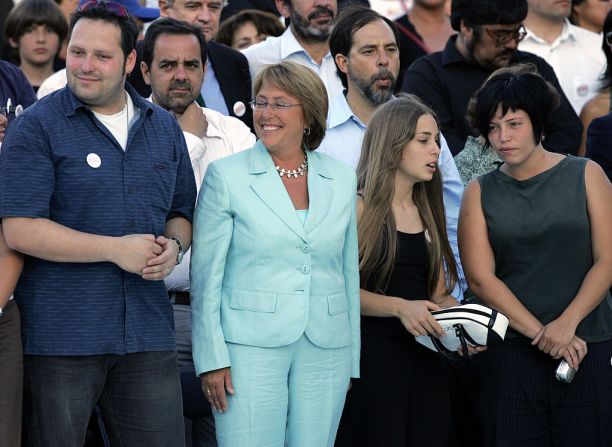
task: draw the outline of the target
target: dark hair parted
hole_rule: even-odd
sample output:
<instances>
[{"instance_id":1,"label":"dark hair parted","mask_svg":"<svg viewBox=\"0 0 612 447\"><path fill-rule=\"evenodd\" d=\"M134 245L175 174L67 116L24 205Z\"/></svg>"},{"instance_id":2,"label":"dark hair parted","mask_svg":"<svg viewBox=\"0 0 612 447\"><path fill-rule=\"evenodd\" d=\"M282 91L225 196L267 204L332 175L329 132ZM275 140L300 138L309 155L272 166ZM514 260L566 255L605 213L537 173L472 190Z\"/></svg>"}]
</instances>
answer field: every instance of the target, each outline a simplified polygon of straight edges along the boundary
<instances>
[{"instance_id":1,"label":"dark hair parted","mask_svg":"<svg viewBox=\"0 0 612 447\"><path fill-rule=\"evenodd\" d=\"M29 27L33 25L45 25L58 35L60 43L66 38L68 31L68 27L65 17L57 5L51 0L21 0L11 11L7 16L5 33L7 37L17 41L20 37L24 35Z\"/></svg>"},{"instance_id":2,"label":"dark hair parted","mask_svg":"<svg viewBox=\"0 0 612 447\"><path fill-rule=\"evenodd\" d=\"M310 134L304 134L302 144L308 150L314 150L319 147L325 135L328 106L328 98L325 86L317 74L311 69L294 62L286 61L278 64L266 66L257 75L253 84L253 98L256 97L264 84L278 88L299 101L304 115L304 121L310 129Z\"/></svg>"},{"instance_id":3,"label":"dark hair parted","mask_svg":"<svg viewBox=\"0 0 612 447\"><path fill-rule=\"evenodd\" d=\"M395 263L397 240L396 223L392 211L392 203L395 193L395 177L406 145L415 138L418 120L425 115L430 115L438 122L435 113L421 102L417 96L400 94L377 109L370 120L363 141L361 155L357 170L358 186L363 198L363 212L358 224L360 275L361 287L376 293L384 293ZM445 285L446 293L450 294L458 280L456 263L447 236L441 174L436 170L431 181L416 183L413 188L412 198L419 212L424 229L428 237L428 273L427 288L431 297L436 290L439 276L446 264L447 270Z\"/></svg>"},{"instance_id":4,"label":"dark hair parted","mask_svg":"<svg viewBox=\"0 0 612 447\"><path fill-rule=\"evenodd\" d=\"M143 43L143 61L150 70L154 56L154 49L157 39L162 35L193 35L199 41L202 67L206 64L207 56L207 48L204 36L198 28L186 22L174 19L169 17L165 17L157 20L152 23L147 30Z\"/></svg>"},{"instance_id":5,"label":"dark hair parted","mask_svg":"<svg viewBox=\"0 0 612 447\"><path fill-rule=\"evenodd\" d=\"M215 40L231 47L235 32L243 25L247 23L252 23L256 28L258 33L275 37L279 36L284 32L285 28L277 17L273 14L268 12L252 9L245 9L230 17L226 20L222 22L216 35Z\"/></svg>"},{"instance_id":6,"label":"dark hair parted","mask_svg":"<svg viewBox=\"0 0 612 447\"><path fill-rule=\"evenodd\" d=\"M534 143L539 144L544 136L548 133L553 113L560 105L560 96L556 88L537 73L535 66L528 64L520 64L496 70L483 84L472 97L468 105L468 118L471 124L485 139L485 147L490 147L490 142L488 136L490 122L500 105L502 116L510 110L514 111L523 110L529 117L533 130Z\"/></svg>"},{"instance_id":7,"label":"dark hair parted","mask_svg":"<svg viewBox=\"0 0 612 447\"><path fill-rule=\"evenodd\" d=\"M329 41L330 51L335 63L335 58L337 54L348 56L353 44L353 36L355 32L372 22L383 21L391 28L394 34L396 44L399 46L399 33L396 26L392 21L373 10L363 6L357 5L352 5L342 10L331 34ZM337 73L345 89L348 87L347 80L347 75L341 71L336 63Z\"/></svg>"},{"instance_id":8,"label":"dark hair parted","mask_svg":"<svg viewBox=\"0 0 612 447\"><path fill-rule=\"evenodd\" d=\"M77 10L71 17L70 30L71 34L77 22L81 19L87 19L95 21L101 21L110 23L119 28L121 35L120 45L125 58L135 49L136 42L138 37L139 31L132 17L128 16L119 16L104 6L104 2L100 1L98 5L82 10ZM104 36L99 37L104 39Z\"/></svg>"}]
</instances>

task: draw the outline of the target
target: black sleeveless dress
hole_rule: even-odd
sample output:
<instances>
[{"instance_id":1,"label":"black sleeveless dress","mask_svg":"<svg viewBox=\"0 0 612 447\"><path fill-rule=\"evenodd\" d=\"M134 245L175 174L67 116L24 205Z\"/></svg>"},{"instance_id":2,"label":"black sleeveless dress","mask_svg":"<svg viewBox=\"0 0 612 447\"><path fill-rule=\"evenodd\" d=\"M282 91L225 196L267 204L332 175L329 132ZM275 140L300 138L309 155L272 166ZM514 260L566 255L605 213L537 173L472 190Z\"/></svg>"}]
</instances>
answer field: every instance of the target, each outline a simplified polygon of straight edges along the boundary
<instances>
[{"instance_id":1,"label":"black sleeveless dress","mask_svg":"<svg viewBox=\"0 0 612 447\"><path fill-rule=\"evenodd\" d=\"M361 378L353 381L353 385L348 394L336 441L336 446L443 447L450 445L451 417L447 366L437 354L418 344L397 318L373 317L362 316ZM427 289L428 255L424 232L413 234L398 232L396 262L384 294L411 300L429 300Z\"/></svg>"}]
</instances>

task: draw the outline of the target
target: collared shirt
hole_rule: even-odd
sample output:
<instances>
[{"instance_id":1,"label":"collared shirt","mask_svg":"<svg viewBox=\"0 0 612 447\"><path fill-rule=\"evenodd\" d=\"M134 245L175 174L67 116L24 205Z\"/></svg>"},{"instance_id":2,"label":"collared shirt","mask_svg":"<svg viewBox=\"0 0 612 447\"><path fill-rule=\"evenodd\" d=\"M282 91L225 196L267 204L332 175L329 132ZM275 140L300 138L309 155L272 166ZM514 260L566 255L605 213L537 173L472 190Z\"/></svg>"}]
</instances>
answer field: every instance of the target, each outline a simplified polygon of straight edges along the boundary
<instances>
[{"instance_id":1,"label":"collared shirt","mask_svg":"<svg viewBox=\"0 0 612 447\"><path fill-rule=\"evenodd\" d=\"M230 115L230 114L214 70L209 58L206 63L206 69L204 81L201 90L201 94L207 107L207 108L218 111L224 115Z\"/></svg>"},{"instance_id":2,"label":"collared shirt","mask_svg":"<svg viewBox=\"0 0 612 447\"><path fill-rule=\"evenodd\" d=\"M97 120L90 109L66 88L49 95L19 116L8 130L0 159L0 217L45 218L77 231L115 237L133 234L163 235L167 220L178 215L192 220L196 194L196 188L187 148L176 120L164 110L142 99L130 86L125 85L140 115L130 128L125 152L105 126ZM26 255L22 275L14 294L21 311L24 352L30 355L74 355L119 354L148 351L171 350L175 348L172 310L163 281L145 281L140 275L129 273L110 262L84 263L52 262Z\"/></svg>"},{"instance_id":3,"label":"collared shirt","mask_svg":"<svg viewBox=\"0 0 612 447\"><path fill-rule=\"evenodd\" d=\"M251 147L255 144L256 138L242 121L232 117L225 116L218 112L206 108L202 108L208 124L205 136L201 138L188 132L183 132L187 145L196 182L198 193L209 163L217 159L242 151ZM185 253L182 263L176 266L173 271L164 281L168 290L175 291L188 291L190 287L189 271L190 267L191 248Z\"/></svg>"},{"instance_id":4,"label":"collared shirt","mask_svg":"<svg viewBox=\"0 0 612 447\"><path fill-rule=\"evenodd\" d=\"M325 153L356 168L360 157L362 143L367 126L358 119L353 113L346 99L345 95L341 93L331 101L328 119L328 127L325 137L317 151L318 152ZM448 238L455 257L459 272L461 291L458 287L453 294L458 298L462 298L462 291L468 287L462 270L457 241L457 230L459 209L463 191L463 186L448 145L443 135L441 135L441 150L438 163L443 181L443 197L446 214Z\"/></svg>"},{"instance_id":5,"label":"collared shirt","mask_svg":"<svg viewBox=\"0 0 612 447\"><path fill-rule=\"evenodd\" d=\"M264 41L258 44L252 46L242 51L248 60L252 79L254 80L256 76L266 65L275 64L286 60L295 62L310 68L317 73L324 83L328 93L328 97L332 98L343 91L343 86L337 74L337 70L331 53L329 52L324 56L320 65L316 62L310 56L299 43L292 31L290 25L280 37L269 37Z\"/></svg>"},{"instance_id":6,"label":"collared shirt","mask_svg":"<svg viewBox=\"0 0 612 447\"><path fill-rule=\"evenodd\" d=\"M573 25L566 19L565 24L561 33L551 45L527 27L527 35L519 45L520 50L535 54L543 58L553 69L566 96L578 115L586 102L598 93L600 85L600 77L605 69L606 61L605 56L601 48L602 37L595 33Z\"/></svg>"},{"instance_id":7,"label":"collared shirt","mask_svg":"<svg viewBox=\"0 0 612 447\"><path fill-rule=\"evenodd\" d=\"M469 125L466 115L468 101L473 94L492 73L480 67L471 64L457 51L455 44L456 36L452 36L448 41L443 51L430 54L415 61L406 71L401 90L415 94L424 100L438 115L442 130L454 155L462 150L469 134L478 138L477 132ZM581 140L582 125L578 117L564 95L562 95L561 105L553 114L549 133L543 143L546 148L555 152L576 154ZM560 91L560 86L552 68L541 58L530 53L516 51L509 64L528 63L534 64L541 75Z\"/></svg>"}]
</instances>

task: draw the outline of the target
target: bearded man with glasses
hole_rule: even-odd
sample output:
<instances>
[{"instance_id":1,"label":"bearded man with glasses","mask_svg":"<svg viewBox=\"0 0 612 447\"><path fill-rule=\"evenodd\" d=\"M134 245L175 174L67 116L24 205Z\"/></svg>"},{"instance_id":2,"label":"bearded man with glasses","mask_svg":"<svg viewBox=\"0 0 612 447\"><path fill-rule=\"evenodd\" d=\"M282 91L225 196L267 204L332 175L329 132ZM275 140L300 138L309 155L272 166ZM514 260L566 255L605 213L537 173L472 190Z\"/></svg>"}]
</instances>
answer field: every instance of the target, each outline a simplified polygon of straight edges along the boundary
<instances>
[{"instance_id":1,"label":"bearded man with glasses","mask_svg":"<svg viewBox=\"0 0 612 447\"><path fill-rule=\"evenodd\" d=\"M495 69L521 63L532 63L541 75L560 90L559 82L552 68L540 57L517 50L519 43L526 35L522 23L528 12L527 0L453 0L451 14L451 25L458 33L449 39L443 51L430 54L419 59L406 71L402 85L402 90L419 96L430 105L439 117L442 131L454 156L463 150L468 136L478 136L468 123L466 116L467 106L471 96ZM561 105L554 113L550 133L543 145L559 152L576 154L580 143L581 125L576 113L565 97L562 97Z\"/></svg>"}]
</instances>

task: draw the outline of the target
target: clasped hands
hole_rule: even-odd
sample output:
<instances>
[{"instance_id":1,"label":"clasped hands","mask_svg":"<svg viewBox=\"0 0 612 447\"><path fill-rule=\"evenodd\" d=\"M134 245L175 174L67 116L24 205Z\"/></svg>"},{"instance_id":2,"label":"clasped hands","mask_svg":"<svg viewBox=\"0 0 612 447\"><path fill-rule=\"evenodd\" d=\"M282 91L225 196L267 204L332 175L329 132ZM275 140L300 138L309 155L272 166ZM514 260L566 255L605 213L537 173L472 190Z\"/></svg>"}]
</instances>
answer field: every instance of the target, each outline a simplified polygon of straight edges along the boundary
<instances>
[{"instance_id":1,"label":"clasped hands","mask_svg":"<svg viewBox=\"0 0 612 447\"><path fill-rule=\"evenodd\" d=\"M111 260L121 268L126 271L141 275L142 278L148 280L161 280L170 274L175 267L178 254L178 246L174 241L163 236L156 236L148 234L133 234L118 238L114 255Z\"/></svg>"},{"instance_id":2,"label":"clasped hands","mask_svg":"<svg viewBox=\"0 0 612 447\"><path fill-rule=\"evenodd\" d=\"M575 335L576 325L561 316L541 328L534 338L531 344L538 347L542 352L550 355L553 359L559 359L563 357L572 368L577 369L579 365L587 353L587 345L585 341Z\"/></svg>"},{"instance_id":3,"label":"clasped hands","mask_svg":"<svg viewBox=\"0 0 612 447\"><path fill-rule=\"evenodd\" d=\"M403 300L400 305L398 317L406 329L414 336L432 335L437 338L444 337L446 333L431 313L431 311L441 310L440 306L430 301L424 300ZM486 350L486 346L473 346L468 344L468 355L472 355ZM459 355L464 355L461 348L458 350Z\"/></svg>"}]
</instances>

